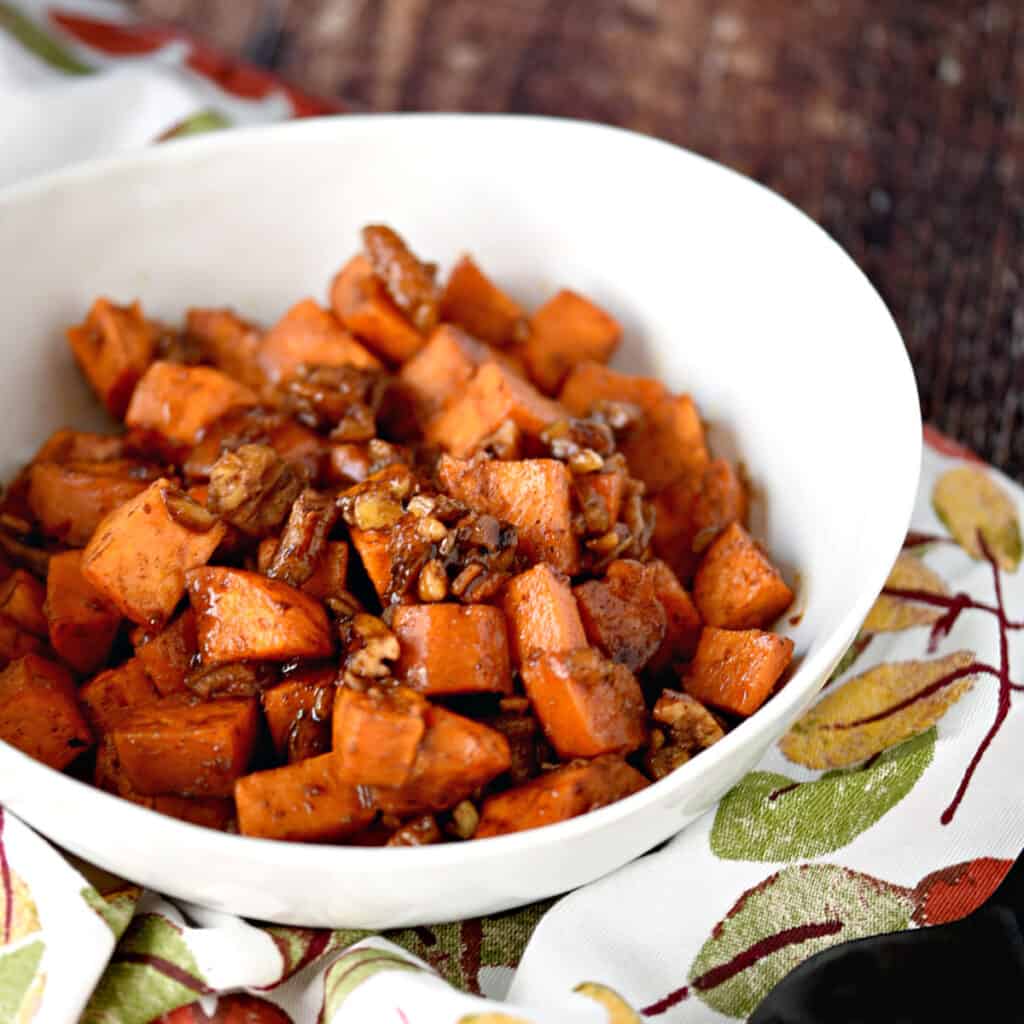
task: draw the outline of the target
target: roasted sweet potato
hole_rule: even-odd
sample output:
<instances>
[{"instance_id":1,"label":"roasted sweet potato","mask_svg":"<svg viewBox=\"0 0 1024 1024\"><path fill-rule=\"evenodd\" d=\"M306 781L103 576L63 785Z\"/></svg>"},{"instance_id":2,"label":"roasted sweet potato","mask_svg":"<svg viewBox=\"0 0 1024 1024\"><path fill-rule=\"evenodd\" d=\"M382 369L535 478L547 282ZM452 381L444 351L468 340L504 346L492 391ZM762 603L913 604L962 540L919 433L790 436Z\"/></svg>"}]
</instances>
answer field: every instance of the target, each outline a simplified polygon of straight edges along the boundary
<instances>
[{"instance_id":1,"label":"roasted sweet potato","mask_svg":"<svg viewBox=\"0 0 1024 1024\"><path fill-rule=\"evenodd\" d=\"M0 615L0 669L5 667L11 662L30 654L43 652L45 645L43 640L34 634L25 631L9 618Z\"/></svg>"},{"instance_id":2,"label":"roasted sweet potato","mask_svg":"<svg viewBox=\"0 0 1024 1024\"><path fill-rule=\"evenodd\" d=\"M667 564L661 561L649 562L646 568L653 581L655 596L664 609L666 617L666 633L663 641L648 666L656 671L676 661L690 659L696 649L702 627L701 618L691 598Z\"/></svg>"},{"instance_id":3,"label":"roasted sweet potato","mask_svg":"<svg viewBox=\"0 0 1024 1024\"><path fill-rule=\"evenodd\" d=\"M123 437L78 431L67 428L61 428L53 433L41 447L31 462L52 462L62 464L73 462L107 462L125 458L125 446Z\"/></svg>"},{"instance_id":4,"label":"roasted sweet potato","mask_svg":"<svg viewBox=\"0 0 1024 1024\"><path fill-rule=\"evenodd\" d=\"M574 477L573 484L578 504L584 516L589 534L598 535L610 531L619 519L626 490L626 478L624 474L615 472L593 472Z\"/></svg>"},{"instance_id":5,"label":"roasted sweet potato","mask_svg":"<svg viewBox=\"0 0 1024 1024\"><path fill-rule=\"evenodd\" d=\"M709 625L738 630L765 627L779 617L792 603L793 593L776 569L742 526L734 522L719 535L706 552L695 577L693 592L694 601L704 622Z\"/></svg>"},{"instance_id":6,"label":"roasted sweet potato","mask_svg":"<svg viewBox=\"0 0 1024 1024\"><path fill-rule=\"evenodd\" d=\"M470 463L443 456L438 464L438 477L447 492L478 511L492 515L517 527L520 553L533 561L544 561L557 571L572 575L579 570L580 559L579 544L572 524L571 477L564 463L548 459Z\"/></svg>"},{"instance_id":7,"label":"roasted sweet potato","mask_svg":"<svg viewBox=\"0 0 1024 1024\"><path fill-rule=\"evenodd\" d=\"M387 604L387 597L391 582L392 559L390 551L390 530L362 530L352 527L349 532L353 546L381 602Z\"/></svg>"},{"instance_id":8,"label":"roasted sweet potato","mask_svg":"<svg viewBox=\"0 0 1024 1024\"><path fill-rule=\"evenodd\" d=\"M685 475L703 471L709 460L703 429L695 404L687 394L664 399L650 410L641 425L634 429L620 447L628 462L631 474L645 483L650 494L655 494Z\"/></svg>"},{"instance_id":9,"label":"roasted sweet potato","mask_svg":"<svg viewBox=\"0 0 1024 1024\"><path fill-rule=\"evenodd\" d=\"M318 600L325 600L329 597L336 597L346 591L346 585L348 566L348 545L343 541L328 541L323 552L317 561L313 575L301 585L300 589ZM278 547L278 538L267 538L258 545L257 565L259 572L265 573L271 564Z\"/></svg>"},{"instance_id":10,"label":"roasted sweet potato","mask_svg":"<svg viewBox=\"0 0 1024 1024\"><path fill-rule=\"evenodd\" d=\"M186 571L205 564L224 536L224 526L165 479L159 479L141 493L112 512L101 522L83 554L81 568L86 580L127 617L140 624L161 623L169 618L184 593Z\"/></svg>"},{"instance_id":11,"label":"roasted sweet potato","mask_svg":"<svg viewBox=\"0 0 1024 1024\"><path fill-rule=\"evenodd\" d=\"M204 567L191 570L186 575L188 594L195 615L199 649L205 665L244 660L285 661L294 658L329 657L334 651L334 642L326 613L320 603L296 588L256 573L221 567Z\"/></svg>"},{"instance_id":12,"label":"roasted sweet potato","mask_svg":"<svg viewBox=\"0 0 1024 1024\"><path fill-rule=\"evenodd\" d=\"M275 769L252 774L238 780L235 786L235 802L237 807L239 831L244 835L299 842L337 842L365 828L375 817L375 809L364 801L365 793L360 787L344 784L337 778L334 755L325 754Z\"/></svg>"},{"instance_id":13,"label":"roasted sweet potato","mask_svg":"<svg viewBox=\"0 0 1024 1024\"><path fill-rule=\"evenodd\" d=\"M728 630L709 626L704 628L693 660L683 678L684 690L702 703L735 715L748 716L758 709L770 695L792 658L793 641L776 634L755 629L745 630Z\"/></svg>"},{"instance_id":14,"label":"roasted sweet potato","mask_svg":"<svg viewBox=\"0 0 1024 1024\"><path fill-rule=\"evenodd\" d=\"M63 769L93 744L93 736L80 707L72 678L63 666L34 654L28 654L8 665L0 674L0 739L53 768Z\"/></svg>"},{"instance_id":15,"label":"roasted sweet potato","mask_svg":"<svg viewBox=\"0 0 1024 1024\"><path fill-rule=\"evenodd\" d=\"M654 576L647 566L632 560L616 560L609 565L604 580L590 580L576 587L573 591L588 640L613 660L624 665L632 671L639 671L647 666L665 640L667 627L666 611L657 596Z\"/></svg>"},{"instance_id":16,"label":"roasted sweet potato","mask_svg":"<svg viewBox=\"0 0 1024 1024\"><path fill-rule=\"evenodd\" d=\"M133 788L144 795L174 794L184 796L224 797L232 795L235 781L248 769L259 731L259 708L255 698L224 698L203 703L190 697L175 695L126 711L111 731L119 761Z\"/></svg>"},{"instance_id":17,"label":"roasted sweet potato","mask_svg":"<svg viewBox=\"0 0 1024 1024\"><path fill-rule=\"evenodd\" d=\"M441 319L458 325L480 340L496 346L520 344L528 337L528 325L523 309L485 274L469 255L463 255L452 269L441 298Z\"/></svg>"},{"instance_id":18,"label":"roasted sweet potato","mask_svg":"<svg viewBox=\"0 0 1024 1024\"><path fill-rule=\"evenodd\" d=\"M354 366L368 368L380 368L380 361L354 339L342 326L333 314L319 305L309 297L295 305L270 329L261 342L258 357L261 369L273 384L291 377L299 365Z\"/></svg>"},{"instance_id":19,"label":"roasted sweet potato","mask_svg":"<svg viewBox=\"0 0 1024 1024\"><path fill-rule=\"evenodd\" d=\"M380 356L393 363L401 363L409 359L422 348L425 339L394 303L365 256L357 254L335 276L330 289L330 302L334 313L342 324L367 346Z\"/></svg>"},{"instance_id":20,"label":"roasted sweet potato","mask_svg":"<svg viewBox=\"0 0 1024 1024\"><path fill-rule=\"evenodd\" d=\"M67 336L73 355L93 389L113 416L123 418L134 388L154 356L160 331L159 326L145 318L138 302L128 307L117 306L108 299L99 297L92 306L84 323L68 329Z\"/></svg>"},{"instance_id":21,"label":"roasted sweet potato","mask_svg":"<svg viewBox=\"0 0 1024 1024\"><path fill-rule=\"evenodd\" d=\"M154 631L139 626L132 636L137 658L144 667L162 697L185 690L185 677L197 660L198 648L194 615L191 608L187 608L166 626Z\"/></svg>"},{"instance_id":22,"label":"roasted sweet potato","mask_svg":"<svg viewBox=\"0 0 1024 1024\"><path fill-rule=\"evenodd\" d=\"M117 667L101 672L86 683L78 692L88 720L97 734L105 734L115 727L128 711L153 703L160 698L141 661L136 657Z\"/></svg>"},{"instance_id":23,"label":"roasted sweet potato","mask_svg":"<svg viewBox=\"0 0 1024 1024\"><path fill-rule=\"evenodd\" d=\"M564 382L559 398L560 404L573 416L582 417L589 414L598 401L622 402L636 405L642 412L650 412L669 396L665 385L657 379L626 374L611 369L597 362L585 361L575 365Z\"/></svg>"},{"instance_id":24,"label":"roasted sweet potato","mask_svg":"<svg viewBox=\"0 0 1024 1024\"><path fill-rule=\"evenodd\" d=\"M423 348L404 364L398 374L398 380L403 394L413 403L418 420L424 424L441 411L450 400L459 395L472 378L479 366L488 361L491 350L452 324L443 324L433 332Z\"/></svg>"},{"instance_id":25,"label":"roasted sweet potato","mask_svg":"<svg viewBox=\"0 0 1024 1024\"><path fill-rule=\"evenodd\" d=\"M571 290L561 290L531 316L529 334L524 346L524 355L531 378L545 394L556 394L572 367L590 361L604 364L610 359L617 347L621 336L621 328L617 321L605 311L581 295Z\"/></svg>"},{"instance_id":26,"label":"roasted sweet potato","mask_svg":"<svg viewBox=\"0 0 1024 1024\"><path fill-rule=\"evenodd\" d=\"M533 652L558 653L585 646L587 642L577 605L567 578L546 564L542 563L510 580L504 592L504 608L511 630L513 655L516 665L522 664Z\"/></svg>"},{"instance_id":27,"label":"roasted sweet potato","mask_svg":"<svg viewBox=\"0 0 1024 1024\"><path fill-rule=\"evenodd\" d=\"M513 686L505 615L500 609L486 605L427 604L396 607L391 627L399 641L401 652L395 672L410 688L431 696L476 692L511 693Z\"/></svg>"},{"instance_id":28,"label":"roasted sweet potato","mask_svg":"<svg viewBox=\"0 0 1024 1024\"><path fill-rule=\"evenodd\" d=\"M0 613L11 620L24 631L43 638L48 637L48 624L44 609L46 590L38 580L24 569L15 569L7 578L0 583Z\"/></svg>"},{"instance_id":29,"label":"roasted sweet potato","mask_svg":"<svg viewBox=\"0 0 1024 1024\"><path fill-rule=\"evenodd\" d=\"M266 379L259 365L258 356L262 332L255 325L241 318L230 309L204 308L192 308L187 311L186 328L189 335L198 341L204 358L230 377L259 394L266 388Z\"/></svg>"},{"instance_id":30,"label":"roasted sweet potato","mask_svg":"<svg viewBox=\"0 0 1024 1024\"><path fill-rule=\"evenodd\" d=\"M336 666L328 665L322 668L305 669L295 673L263 692L261 700L267 725L277 755L282 761L293 762L325 753L331 749L331 727L337 672Z\"/></svg>"},{"instance_id":31,"label":"roasted sweet potato","mask_svg":"<svg viewBox=\"0 0 1024 1024\"><path fill-rule=\"evenodd\" d=\"M82 552L73 550L54 555L50 558L44 606L50 644L63 661L82 674L95 672L107 662L121 621L120 614L82 574Z\"/></svg>"},{"instance_id":32,"label":"roasted sweet potato","mask_svg":"<svg viewBox=\"0 0 1024 1024\"><path fill-rule=\"evenodd\" d=\"M606 753L628 753L640 747L646 738L646 710L641 689L634 675L625 666L605 659L594 648L584 647L569 652L531 655L522 666L523 683L544 732L561 758L591 757Z\"/></svg>"},{"instance_id":33,"label":"roasted sweet potato","mask_svg":"<svg viewBox=\"0 0 1024 1024\"><path fill-rule=\"evenodd\" d=\"M642 775L619 757L608 755L589 761L574 762L546 773L521 786L488 798L484 803L475 838L485 838L517 832L563 821L613 803L645 788L649 784Z\"/></svg>"}]
</instances>

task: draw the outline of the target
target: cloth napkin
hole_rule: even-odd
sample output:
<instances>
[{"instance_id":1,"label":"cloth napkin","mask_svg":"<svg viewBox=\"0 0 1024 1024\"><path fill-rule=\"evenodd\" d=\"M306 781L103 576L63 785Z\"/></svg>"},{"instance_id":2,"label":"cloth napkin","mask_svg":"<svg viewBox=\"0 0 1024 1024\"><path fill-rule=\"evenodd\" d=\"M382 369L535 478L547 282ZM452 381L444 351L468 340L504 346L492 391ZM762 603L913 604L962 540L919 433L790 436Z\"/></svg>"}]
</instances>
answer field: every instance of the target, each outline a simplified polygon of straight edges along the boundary
<instances>
[{"instance_id":1,"label":"cloth napkin","mask_svg":"<svg viewBox=\"0 0 1024 1024\"><path fill-rule=\"evenodd\" d=\"M459 924L401 930L384 936L263 925L167 900L65 855L0 807L0 1021L108 1024L217 1021L311 1024L625 1024L646 1019L683 1022L745 1018L779 978L808 956L834 943L880 932L931 925L964 916L990 895L1024 844L1024 802L1020 798L1024 719L1022 690L1024 603L1019 523L1024 491L956 445L929 430L912 530L884 591L816 706L715 809L659 850L556 902ZM50 4L0 1L0 185L87 157L133 148L194 131L336 110L175 32L134 24L119 7L94 0ZM885 494L850 494L849 501L886 501Z\"/></svg>"}]
</instances>

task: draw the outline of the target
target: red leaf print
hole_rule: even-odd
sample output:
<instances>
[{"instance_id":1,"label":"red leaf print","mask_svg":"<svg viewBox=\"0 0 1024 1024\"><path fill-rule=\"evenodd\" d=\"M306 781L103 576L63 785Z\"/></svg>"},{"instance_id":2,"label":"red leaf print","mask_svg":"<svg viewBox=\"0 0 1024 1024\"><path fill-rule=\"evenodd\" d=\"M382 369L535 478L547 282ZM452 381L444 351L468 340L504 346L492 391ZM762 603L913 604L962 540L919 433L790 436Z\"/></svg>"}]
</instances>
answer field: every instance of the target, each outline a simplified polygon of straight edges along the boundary
<instances>
[{"instance_id":1,"label":"red leaf print","mask_svg":"<svg viewBox=\"0 0 1024 1024\"><path fill-rule=\"evenodd\" d=\"M952 457L961 458L974 463L983 464L982 460L971 450L943 434L929 424L925 424L923 428L924 443L937 452Z\"/></svg>"},{"instance_id":2,"label":"red leaf print","mask_svg":"<svg viewBox=\"0 0 1024 1024\"><path fill-rule=\"evenodd\" d=\"M51 10L48 15L52 21L79 41L105 53L117 56L134 56L148 54L158 49L177 37L174 30L124 24L94 18L61 10Z\"/></svg>"},{"instance_id":3,"label":"red leaf print","mask_svg":"<svg viewBox=\"0 0 1024 1024\"><path fill-rule=\"evenodd\" d=\"M255 996L244 994L233 994L219 998L216 1008L212 1016L207 1014L198 1001L170 1012L156 1019L152 1024L294 1024L288 1014L277 1006Z\"/></svg>"},{"instance_id":4,"label":"red leaf print","mask_svg":"<svg viewBox=\"0 0 1024 1024\"><path fill-rule=\"evenodd\" d=\"M1011 867L1013 861L990 858L981 858L953 865L926 875L914 890L916 905L913 915L914 922L921 926L945 923L965 917L983 904L995 891Z\"/></svg>"}]
</instances>

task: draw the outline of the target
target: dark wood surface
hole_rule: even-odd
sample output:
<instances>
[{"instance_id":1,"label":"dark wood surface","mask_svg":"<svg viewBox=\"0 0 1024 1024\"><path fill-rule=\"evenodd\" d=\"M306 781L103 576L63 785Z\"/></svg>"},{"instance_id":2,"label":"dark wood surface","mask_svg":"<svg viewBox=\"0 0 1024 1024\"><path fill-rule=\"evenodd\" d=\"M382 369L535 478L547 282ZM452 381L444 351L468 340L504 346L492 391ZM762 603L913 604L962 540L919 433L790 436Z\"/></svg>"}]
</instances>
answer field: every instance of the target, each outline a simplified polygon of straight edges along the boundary
<instances>
[{"instance_id":1,"label":"dark wood surface","mask_svg":"<svg viewBox=\"0 0 1024 1024\"><path fill-rule=\"evenodd\" d=\"M935 424L1018 477L1024 478L1024 8L1020 0L263 0L136 0L135 6L150 17L186 26L235 54L245 54L312 92L344 98L356 108L538 112L607 121L670 139L747 173L782 193L819 221L857 259L889 304L903 332L916 370L924 414Z\"/></svg>"}]
</instances>

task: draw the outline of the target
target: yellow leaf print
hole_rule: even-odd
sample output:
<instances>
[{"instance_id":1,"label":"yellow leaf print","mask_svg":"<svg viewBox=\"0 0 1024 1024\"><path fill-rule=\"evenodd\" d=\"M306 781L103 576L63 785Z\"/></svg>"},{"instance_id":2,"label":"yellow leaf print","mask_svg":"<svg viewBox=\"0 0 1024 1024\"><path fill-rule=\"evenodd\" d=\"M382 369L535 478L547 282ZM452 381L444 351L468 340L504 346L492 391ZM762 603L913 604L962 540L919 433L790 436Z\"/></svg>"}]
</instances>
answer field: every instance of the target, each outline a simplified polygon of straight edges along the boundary
<instances>
[{"instance_id":1,"label":"yellow leaf print","mask_svg":"<svg viewBox=\"0 0 1024 1024\"><path fill-rule=\"evenodd\" d=\"M23 938L40 930L40 924L37 908L27 884L17 873L11 872L10 881L12 900L9 908L3 887L0 887L0 944L17 942Z\"/></svg>"},{"instance_id":2,"label":"yellow leaf print","mask_svg":"<svg viewBox=\"0 0 1024 1024\"><path fill-rule=\"evenodd\" d=\"M918 626L932 624L945 614L943 609L884 594L878 596L862 627L867 633L900 631ZM948 590L941 578L924 564L919 558L905 552L900 554L885 584L886 588L921 591L941 595L948 595Z\"/></svg>"},{"instance_id":3,"label":"yellow leaf print","mask_svg":"<svg viewBox=\"0 0 1024 1024\"><path fill-rule=\"evenodd\" d=\"M1002 569L1013 572L1018 568L1022 554L1022 542L1015 504L1003 488L984 469L964 464L948 471L936 483L932 496L933 507L961 548L973 558L981 559L984 554L979 538L980 533Z\"/></svg>"},{"instance_id":4,"label":"yellow leaf print","mask_svg":"<svg viewBox=\"0 0 1024 1024\"><path fill-rule=\"evenodd\" d=\"M602 984L594 982L583 982L575 988L576 992L597 1002L608 1010L608 1024L641 1024L641 1018L625 1001L620 995L610 988Z\"/></svg>"}]
</instances>

